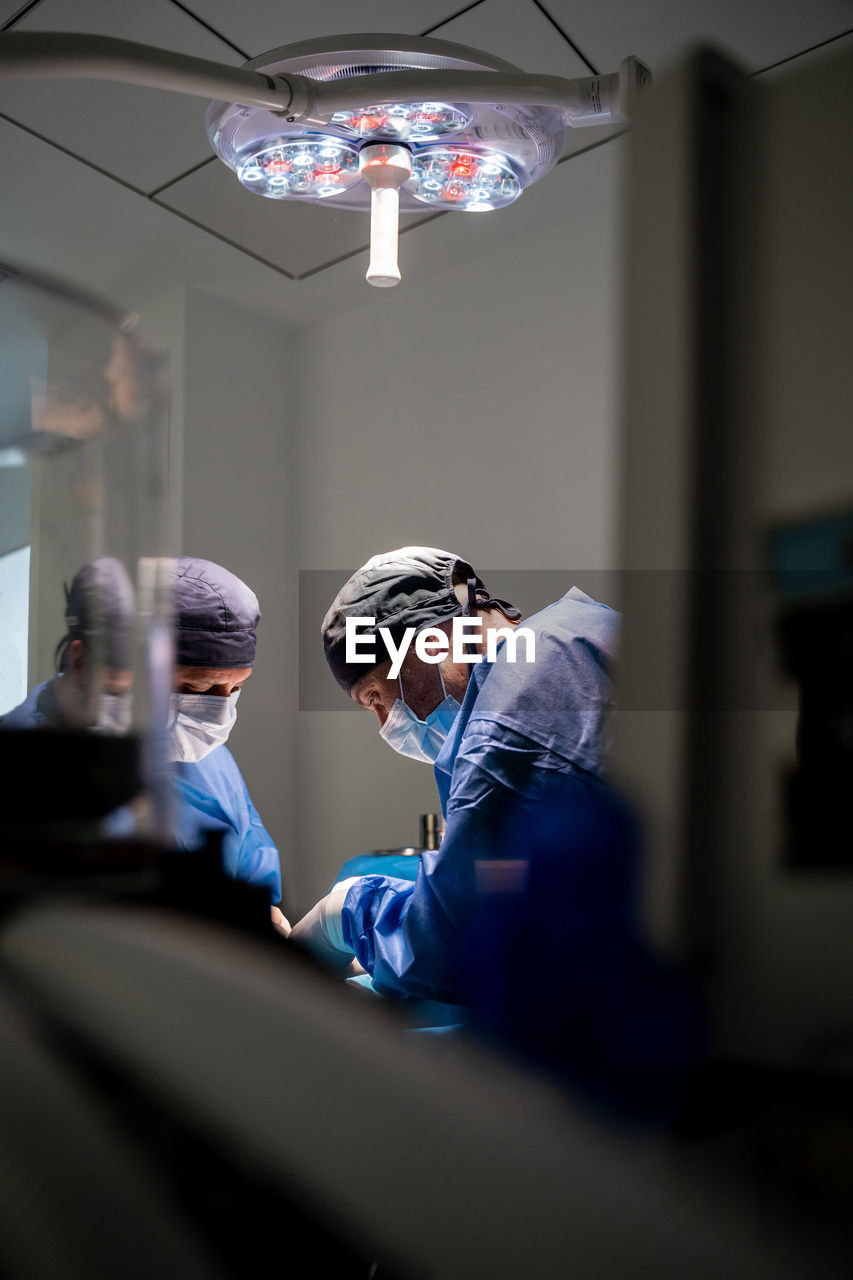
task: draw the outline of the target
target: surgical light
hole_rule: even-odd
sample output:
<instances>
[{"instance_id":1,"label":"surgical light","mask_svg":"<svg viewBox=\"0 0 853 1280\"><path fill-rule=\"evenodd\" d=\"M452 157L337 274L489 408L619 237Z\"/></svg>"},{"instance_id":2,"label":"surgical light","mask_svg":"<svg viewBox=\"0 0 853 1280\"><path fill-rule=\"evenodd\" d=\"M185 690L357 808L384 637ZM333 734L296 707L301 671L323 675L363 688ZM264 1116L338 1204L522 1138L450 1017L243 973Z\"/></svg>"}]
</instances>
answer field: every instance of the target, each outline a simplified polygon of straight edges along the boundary
<instances>
[{"instance_id":1,"label":"surgical light","mask_svg":"<svg viewBox=\"0 0 853 1280\"><path fill-rule=\"evenodd\" d=\"M205 119L211 146L247 188L275 198L334 199L335 208L371 211L371 256L366 279L374 285L389 286L400 281L396 244L399 213L418 213L426 205L440 211L486 212L508 206L552 168L563 150L567 123L609 122L620 117L615 104L620 77L601 77L577 90L570 106L552 103L547 92L516 95L505 92L506 76L529 80L511 64L474 49L429 38L377 36L346 36L282 47L251 61L246 67L274 80L296 74L320 85L317 108L327 89L345 94L348 81L354 81L352 103L332 111L306 109L289 119L264 108L219 101L211 102ZM257 159L285 152L288 141L321 154L323 149L348 147L347 160L333 181L294 182L286 172L269 177ZM464 87L471 76L492 73L495 101L470 101L470 95L422 97L400 93L400 74L420 72ZM383 171L364 157L377 144L395 149L394 166ZM363 84L368 76L375 96L365 98ZM359 156L358 174L349 160L353 147ZM381 85L393 86L395 93L382 96Z\"/></svg>"},{"instance_id":2,"label":"surgical light","mask_svg":"<svg viewBox=\"0 0 853 1280\"><path fill-rule=\"evenodd\" d=\"M508 206L552 168L562 153L566 128L628 122L636 92L651 78L647 67L634 57L624 58L618 72L572 80L550 75L532 75L478 50L429 38L389 35L353 35L310 41L275 49L238 68L109 37L49 32L0 34L0 78L81 78L114 80L211 98L205 122L212 147L246 189L275 200L334 201L335 208L371 211L371 261L366 278L384 287L400 280L396 247L398 213L422 213L425 205L441 210L484 212Z\"/></svg>"}]
</instances>

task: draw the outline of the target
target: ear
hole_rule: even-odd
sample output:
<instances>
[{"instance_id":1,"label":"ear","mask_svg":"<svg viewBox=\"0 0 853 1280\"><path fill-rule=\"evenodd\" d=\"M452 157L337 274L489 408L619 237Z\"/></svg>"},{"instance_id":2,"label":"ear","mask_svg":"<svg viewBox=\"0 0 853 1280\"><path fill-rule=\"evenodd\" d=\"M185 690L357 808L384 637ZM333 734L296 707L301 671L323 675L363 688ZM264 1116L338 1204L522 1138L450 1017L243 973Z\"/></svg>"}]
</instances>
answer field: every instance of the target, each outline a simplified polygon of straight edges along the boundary
<instances>
[{"instance_id":1,"label":"ear","mask_svg":"<svg viewBox=\"0 0 853 1280\"><path fill-rule=\"evenodd\" d=\"M85 677L89 663L84 642L78 638L71 642L66 662L66 674L79 678Z\"/></svg>"}]
</instances>

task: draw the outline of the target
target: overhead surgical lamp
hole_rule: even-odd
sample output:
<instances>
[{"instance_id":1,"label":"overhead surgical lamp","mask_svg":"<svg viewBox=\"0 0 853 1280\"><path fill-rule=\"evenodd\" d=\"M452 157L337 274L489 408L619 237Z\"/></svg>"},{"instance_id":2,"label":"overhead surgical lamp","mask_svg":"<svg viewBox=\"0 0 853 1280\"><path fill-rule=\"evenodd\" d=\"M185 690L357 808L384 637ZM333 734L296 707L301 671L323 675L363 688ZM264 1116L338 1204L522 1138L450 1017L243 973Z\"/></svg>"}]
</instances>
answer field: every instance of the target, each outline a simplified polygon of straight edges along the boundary
<instances>
[{"instance_id":1,"label":"overhead surgical lamp","mask_svg":"<svg viewBox=\"0 0 853 1280\"><path fill-rule=\"evenodd\" d=\"M393 35L353 35L314 40L275 49L236 69L172 52L104 37L50 33L0 35L0 78L84 77L119 80L216 99L207 107L206 126L211 145L246 189L270 199L329 202L340 208L371 211L371 254L366 279L375 286L398 284L397 245L399 211L450 210L480 213L508 206L555 165L563 149L566 128L628 122L635 93L651 78L647 67L635 57L624 58L617 73L574 80L525 74L513 65L471 48L429 38Z\"/></svg>"}]
</instances>

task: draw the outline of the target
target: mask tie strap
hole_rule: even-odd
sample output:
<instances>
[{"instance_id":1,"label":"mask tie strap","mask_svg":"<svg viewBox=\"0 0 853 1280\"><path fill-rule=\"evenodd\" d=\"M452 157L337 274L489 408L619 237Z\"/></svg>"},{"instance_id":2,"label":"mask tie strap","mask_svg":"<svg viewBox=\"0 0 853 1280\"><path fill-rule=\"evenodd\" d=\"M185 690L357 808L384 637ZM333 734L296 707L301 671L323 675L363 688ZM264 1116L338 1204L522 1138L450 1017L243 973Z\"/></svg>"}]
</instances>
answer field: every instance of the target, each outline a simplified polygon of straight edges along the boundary
<instances>
[{"instance_id":1,"label":"mask tie strap","mask_svg":"<svg viewBox=\"0 0 853 1280\"><path fill-rule=\"evenodd\" d=\"M463 608L463 616L473 616L477 609L477 578L469 578L467 581L467 591L468 595L467 602Z\"/></svg>"},{"instance_id":2,"label":"mask tie strap","mask_svg":"<svg viewBox=\"0 0 853 1280\"><path fill-rule=\"evenodd\" d=\"M511 621L519 621L522 616L520 611L503 599L489 597L487 591L481 588L478 598L477 578L468 578L467 583L468 599L462 610L462 616L472 616L481 610L486 610L497 607Z\"/></svg>"}]
</instances>

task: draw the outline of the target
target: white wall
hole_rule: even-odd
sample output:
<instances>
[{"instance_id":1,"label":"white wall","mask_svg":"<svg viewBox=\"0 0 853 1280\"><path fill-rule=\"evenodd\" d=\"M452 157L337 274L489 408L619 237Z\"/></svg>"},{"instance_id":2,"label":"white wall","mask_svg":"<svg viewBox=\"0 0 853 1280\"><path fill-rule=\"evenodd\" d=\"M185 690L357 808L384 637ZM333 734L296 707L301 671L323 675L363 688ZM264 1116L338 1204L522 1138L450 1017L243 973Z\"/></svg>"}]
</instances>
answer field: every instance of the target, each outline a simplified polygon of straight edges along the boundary
<instances>
[{"instance_id":1,"label":"white wall","mask_svg":"<svg viewBox=\"0 0 853 1280\"><path fill-rule=\"evenodd\" d=\"M242 695L232 745L258 810L280 848L286 876L288 869L288 834L292 772L288 729L294 704L295 639L291 625L287 583L290 579L289 402L292 369L287 341L270 326L202 294L189 293L187 303L183 471L184 502L182 552L220 562L250 584L260 598L262 613L255 673Z\"/></svg>"},{"instance_id":2,"label":"white wall","mask_svg":"<svg viewBox=\"0 0 853 1280\"><path fill-rule=\"evenodd\" d=\"M567 568L592 570L613 567L614 465L617 359L619 151L611 144L572 161L546 180L567 184L562 221L535 228L537 234L390 292L366 290L364 307L303 333L297 344L298 408L294 422L294 559L299 568L351 571L377 552L416 542L447 547L484 569ZM415 842L420 813L438 808L431 769L394 755L378 737L376 720L341 702L341 711L299 711L296 724L293 894L301 911L326 890L343 860L356 853ZM449 216L441 229L450 235L456 215Z\"/></svg>"},{"instance_id":3,"label":"white wall","mask_svg":"<svg viewBox=\"0 0 853 1280\"><path fill-rule=\"evenodd\" d=\"M171 355L170 463L172 499L171 552L197 556L221 563L249 583L258 595L263 614L254 676L241 695L238 721L230 740L257 808L280 849L286 879L288 871L292 771L290 741L295 702L295 645L287 589L291 573L290 483L288 421L292 374L289 346L282 333L256 317L193 290L179 290L143 307L141 315L148 337Z\"/></svg>"}]
</instances>

